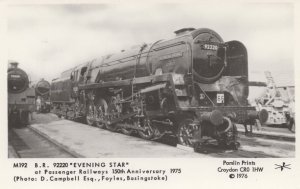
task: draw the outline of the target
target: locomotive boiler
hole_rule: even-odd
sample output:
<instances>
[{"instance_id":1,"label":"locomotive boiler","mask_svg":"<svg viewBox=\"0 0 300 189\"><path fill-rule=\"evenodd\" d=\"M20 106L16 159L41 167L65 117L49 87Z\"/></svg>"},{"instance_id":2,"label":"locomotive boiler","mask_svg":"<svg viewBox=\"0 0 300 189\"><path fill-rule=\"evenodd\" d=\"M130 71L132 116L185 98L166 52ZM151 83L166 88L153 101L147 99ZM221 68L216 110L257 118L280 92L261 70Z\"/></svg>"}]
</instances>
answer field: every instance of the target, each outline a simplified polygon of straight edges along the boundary
<instances>
[{"instance_id":1,"label":"locomotive boiler","mask_svg":"<svg viewBox=\"0 0 300 189\"><path fill-rule=\"evenodd\" d=\"M257 112L254 107L248 106L247 102L248 92L248 72L247 51L244 45L238 41L225 42L217 33L212 30L204 28L200 29L185 28L175 32L176 36L167 40L160 40L150 44L146 44L114 54L110 54L90 61L75 67L62 73L60 78L52 81L51 88L51 99L53 106L53 111L58 115L73 119L84 117L89 125L94 125L114 131L119 130L128 135L135 131L144 139L156 139L168 134L177 136L179 144L193 146L206 143L212 139L221 145L230 146L234 148L238 147L236 123L245 124L254 124L258 119L261 123L266 121L268 115L265 111Z\"/></svg>"},{"instance_id":2,"label":"locomotive boiler","mask_svg":"<svg viewBox=\"0 0 300 189\"><path fill-rule=\"evenodd\" d=\"M40 106L41 106L39 111L43 113L51 112L50 111L50 83L47 81L43 79L42 79L36 83L35 88L36 99L39 98L40 100Z\"/></svg>"},{"instance_id":3,"label":"locomotive boiler","mask_svg":"<svg viewBox=\"0 0 300 189\"><path fill-rule=\"evenodd\" d=\"M25 71L21 70L23 69L18 68L18 63L16 62L11 62L7 72L8 100L8 122L9 126L22 126L27 125L30 117L30 113L34 111L34 105L35 93L34 89L29 87L29 80L28 76Z\"/></svg>"}]
</instances>

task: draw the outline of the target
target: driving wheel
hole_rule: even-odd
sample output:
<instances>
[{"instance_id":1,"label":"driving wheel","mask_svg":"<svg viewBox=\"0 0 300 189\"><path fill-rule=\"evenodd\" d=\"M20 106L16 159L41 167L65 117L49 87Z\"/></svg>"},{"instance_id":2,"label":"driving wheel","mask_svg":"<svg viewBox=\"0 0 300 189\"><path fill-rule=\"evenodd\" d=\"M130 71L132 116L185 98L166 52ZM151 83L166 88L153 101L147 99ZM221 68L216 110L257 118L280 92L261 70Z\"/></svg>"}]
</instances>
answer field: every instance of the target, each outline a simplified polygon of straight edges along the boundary
<instances>
[{"instance_id":1,"label":"driving wheel","mask_svg":"<svg viewBox=\"0 0 300 189\"><path fill-rule=\"evenodd\" d=\"M150 120L146 119L145 121L144 119L144 123L142 128L145 130L139 130L138 133L141 138L148 140L152 139L154 135L154 130L151 126L150 124Z\"/></svg>"},{"instance_id":2,"label":"driving wheel","mask_svg":"<svg viewBox=\"0 0 300 189\"><path fill-rule=\"evenodd\" d=\"M94 116L93 106L94 105L90 104L88 106L88 111L86 116L86 120L87 124L92 126L93 124L94 126L94 122L93 117L94 119L93 114Z\"/></svg>"},{"instance_id":3,"label":"driving wheel","mask_svg":"<svg viewBox=\"0 0 300 189\"><path fill-rule=\"evenodd\" d=\"M178 128L177 136L178 140L178 143L184 146L188 146L193 147L193 135L194 129L192 125L193 121L192 119L185 119L179 123Z\"/></svg>"},{"instance_id":4,"label":"driving wheel","mask_svg":"<svg viewBox=\"0 0 300 189\"><path fill-rule=\"evenodd\" d=\"M107 102L102 98L101 98L97 101L96 106L97 112L96 119L104 121L105 120L105 116L107 111ZM96 126L100 128L104 128L106 127L104 123L99 121L96 121Z\"/></svg>"}]
</instances>

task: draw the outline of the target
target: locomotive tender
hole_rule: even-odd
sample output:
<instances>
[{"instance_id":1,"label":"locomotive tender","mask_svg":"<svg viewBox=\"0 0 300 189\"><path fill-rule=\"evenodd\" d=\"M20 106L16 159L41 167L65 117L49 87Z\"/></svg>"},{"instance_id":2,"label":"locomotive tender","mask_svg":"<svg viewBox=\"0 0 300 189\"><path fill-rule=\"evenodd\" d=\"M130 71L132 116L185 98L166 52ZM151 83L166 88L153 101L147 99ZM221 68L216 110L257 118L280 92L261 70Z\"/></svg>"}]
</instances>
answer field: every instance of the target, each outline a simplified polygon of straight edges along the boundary
<instances>
[{"instance_id":1,"label":"locomotive tender","mask_svg":"<svg viewBox=\"0 0 300 189\"><path fill-rule=\"evenodd\" d=\"M120 130L126 135L136 131L143 139L157 139L167 134L176 135L180 144L193 147L197 144L201 144L214 139L218 144L238 148L236 123L245 124L254 124L258 119L261 123L266 121L268 115L265 111L257 112L254 107L250 107L247 102L248 92L248 73L247 50L241 42L235 41L224 42L218 34L212 30L204 28L200 29L185 28L175 32L176 36L171 39L157 41L151 44L144 44L136 48L125 50L119 53L107 55L99 59L95 59L63 72L59 78L52 81L50 99L52 103L52 111L58 115L71 119L85 117L88 124L115 131Z\"/></svg>"},{"instance_id":2,"label":"locomotive tender","mask_svg":"<svg viewBox=\"0 0 300 189\"><path fill-rule=\"evenodd\" d=\"M29 80L28 76L25 71L21 70L23 69L18 68L18 63L16 62L11 62L7 72L8 92L8 125L11 126L23 126L28 124L30 116L30 113L34 111L35 95L35 93L34 89L29 87Z\"/></svg>"}]
</instances>

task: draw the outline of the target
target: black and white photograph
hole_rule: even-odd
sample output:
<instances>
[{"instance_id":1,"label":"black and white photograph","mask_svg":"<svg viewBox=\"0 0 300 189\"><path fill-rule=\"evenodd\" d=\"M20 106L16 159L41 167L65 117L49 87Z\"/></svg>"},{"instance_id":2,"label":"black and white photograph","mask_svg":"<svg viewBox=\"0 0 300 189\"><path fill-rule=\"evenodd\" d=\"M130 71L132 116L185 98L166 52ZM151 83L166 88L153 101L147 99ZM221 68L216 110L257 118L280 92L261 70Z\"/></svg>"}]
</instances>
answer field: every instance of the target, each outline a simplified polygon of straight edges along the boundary
<instances>
[{"instance_id":1,"label":"black and white photograph","mask_svg":"<svg viewBox=\"0 0 300 189\"><path fill-rule=\"evenodd\" d=\"M7 52L3 73L4 78L2 89L7 96L1 103L7 105L6 116L2 116L5 138L5 155L13 172L29 166L33 171L25 176L13 176L13 182L21 184L25 182L53 183L68 182L73 184L86 182L97 183L109 182L126 183L147 181L155 183L163 181L174 184L171 180L181 179L193 162L219 162L207 173L211 178L214 173L217 179L221 175L231 182L235 179L254 180L259 177L258 172L273 172L277 174L295 169L296 147L296 69L295 65L296 21L296 3L287 1L267 2L193 2L187 3L111 3L107 2L99 3L7 3L5 7L6 19L5 47ZM151 161L170 160L160 168L156 162L152 171ZM186 163L175 164L176 159L183 159ZM274 161L271 166L263 165L269 160ZM291 188L297 188L296 183L290 183ZM144 164L134 165L135 159ZM88 175L99 170L98 175ZM150 162L147 168L147 158ZM79 169L85 166L87 170Z\"/></svg>"}]
</instances>

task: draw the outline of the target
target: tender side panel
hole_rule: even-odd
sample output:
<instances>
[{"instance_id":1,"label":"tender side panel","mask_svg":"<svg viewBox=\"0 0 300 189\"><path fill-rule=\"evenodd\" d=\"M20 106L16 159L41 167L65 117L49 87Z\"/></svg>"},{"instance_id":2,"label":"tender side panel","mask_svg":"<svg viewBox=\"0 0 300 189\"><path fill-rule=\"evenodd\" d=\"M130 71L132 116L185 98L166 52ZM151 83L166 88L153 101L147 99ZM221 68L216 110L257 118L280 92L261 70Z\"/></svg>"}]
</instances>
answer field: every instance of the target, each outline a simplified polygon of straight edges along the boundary
<instances>
[{"instance_id":1,"label":"tender side panel","mask_svg":"<svg viewBox=\"0 0 300 189\"><path fill-rule=\"evenodd\" d=\"M71 101L71 94L70 94L72 90L72 85L71 80L67 79L66 80L62 80L54 82L51 85L51 91L50 100L53 102L67 102Z\"/></svg>"}]
</instances>

